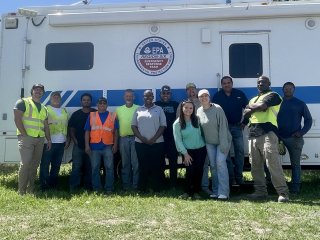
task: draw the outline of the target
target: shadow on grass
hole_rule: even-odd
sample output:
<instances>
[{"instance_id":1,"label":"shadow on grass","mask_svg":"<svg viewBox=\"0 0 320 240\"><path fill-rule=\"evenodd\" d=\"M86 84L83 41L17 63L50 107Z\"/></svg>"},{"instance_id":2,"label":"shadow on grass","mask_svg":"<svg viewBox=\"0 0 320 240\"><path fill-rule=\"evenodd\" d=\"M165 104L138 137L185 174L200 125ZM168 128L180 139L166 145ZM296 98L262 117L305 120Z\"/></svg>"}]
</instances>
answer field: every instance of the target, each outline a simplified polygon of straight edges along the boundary
<instances>
[{"instance_id":1,"label":"shadow on grass","mask_svg":"<svg viewBox=\"0 0 320 240\"><path fill-rule=\"evenodd\" d=\"M320 172L315 170L311 170L309 171L303 171L303 181L300 195L290 195L291 203L313 206L319 206L320 192L319 185L320 187ZM115 193L111 196L135 196L143 198L158 197L175 198L179 198L180 195L184 193L184 187L185 181L183 174L179 174L176 188L170 188L169 179L166 178L163 191L159 192L138 193L135 191L122 191L121 181L118 179L115 180ZM70 166L67 165L62 167L59 178L59 186L57 189L44 191L45 192L40 191L39 181L36 181L36 186L35 197L43 199L52 198L59 198L69 200L75 195L92 194L96 194L94 192L83 190L71 194L69 191L69 184ZM11 190L17 191L18 183L18 174L19 164L0 164L0 185ZM230 198L229 202L239 202L247 199L246 195L254 192L253 183L249 181L240 186L233 186L231 189ZM271 183L268 186L269 198L265 201L259 201L262 203L269 201L276 201L277 197L277 194ZM202 192L201 194L202 200L206 201L210 199L208 195Z\"/></svg>"}]
</instances>

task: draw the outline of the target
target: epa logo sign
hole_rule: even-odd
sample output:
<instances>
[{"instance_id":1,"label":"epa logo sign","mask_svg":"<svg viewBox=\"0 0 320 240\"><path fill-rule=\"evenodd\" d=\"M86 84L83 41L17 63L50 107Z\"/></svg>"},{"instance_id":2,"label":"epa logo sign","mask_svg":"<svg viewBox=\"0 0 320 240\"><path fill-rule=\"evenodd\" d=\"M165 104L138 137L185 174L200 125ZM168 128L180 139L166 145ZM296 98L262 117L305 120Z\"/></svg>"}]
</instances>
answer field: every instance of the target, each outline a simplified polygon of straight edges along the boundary
<instances>
[{"instance_id":1,"label":"epa logo sign","mask_svg":"<svg viewBox=\"0 0 320 240\"><path fill-rule=\"evenodd\" d=\"M172 47L168 41L162 38L158 37L150 37L141 41L136 48L134 54L134 58L135 64L140 71L145 74L151 76L157 76L163 74L170 69L173 63L174 59L174 51Z\"/></svg>"}]
</instances>

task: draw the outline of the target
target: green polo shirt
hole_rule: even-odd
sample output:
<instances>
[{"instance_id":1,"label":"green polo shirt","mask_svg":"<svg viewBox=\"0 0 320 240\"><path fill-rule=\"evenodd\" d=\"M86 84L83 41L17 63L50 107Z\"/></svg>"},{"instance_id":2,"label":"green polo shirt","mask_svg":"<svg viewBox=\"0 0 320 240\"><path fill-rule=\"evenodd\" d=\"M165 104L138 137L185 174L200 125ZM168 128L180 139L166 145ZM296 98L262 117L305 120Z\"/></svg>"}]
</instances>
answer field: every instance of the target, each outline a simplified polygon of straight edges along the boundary
<instances>
[{"instance_id":1,"label":"green polo shirt","mask_svg":"<svg viewBox=\"0 0 320 240\"><path fill-rule=\"evenodd\" d=\"M119 132L121 137L134 135L132 130L131 127L131 123L133 116L135 112L138 107L138 105L133 104L133 106L129 108L125 105L123 105L117 108L116 111L117 116L119 123Z\"/></svg>"}]
</instances>

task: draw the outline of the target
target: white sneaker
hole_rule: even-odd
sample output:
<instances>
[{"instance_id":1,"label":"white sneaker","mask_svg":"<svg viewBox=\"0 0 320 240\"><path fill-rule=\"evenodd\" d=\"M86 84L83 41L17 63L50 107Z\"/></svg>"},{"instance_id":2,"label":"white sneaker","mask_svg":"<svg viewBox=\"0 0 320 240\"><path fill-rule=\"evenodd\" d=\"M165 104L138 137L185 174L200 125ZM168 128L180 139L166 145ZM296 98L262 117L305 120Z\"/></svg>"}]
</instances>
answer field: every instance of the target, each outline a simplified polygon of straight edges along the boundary
<instances>
[{"instance_id":1,"label":"white sneaker","mask_svg":"<svg viewBox=\"0 0 320 240\"><path fill-rule=\"evenodd\" d=\"M225 195L220 194L218 197L218 200L225 201L229 199L229 197Z\"/></svg>"},{"instance_id":2,"label":"white sneaker","mask_svg":"<svg viewBox=\"0 0 320 240\"><path fill-rule=\"evenodd\" d=\"M285 195L279 195L278 200L279 203L284 203L289 202L289 197Z\"/></svg>"}]
</instances>

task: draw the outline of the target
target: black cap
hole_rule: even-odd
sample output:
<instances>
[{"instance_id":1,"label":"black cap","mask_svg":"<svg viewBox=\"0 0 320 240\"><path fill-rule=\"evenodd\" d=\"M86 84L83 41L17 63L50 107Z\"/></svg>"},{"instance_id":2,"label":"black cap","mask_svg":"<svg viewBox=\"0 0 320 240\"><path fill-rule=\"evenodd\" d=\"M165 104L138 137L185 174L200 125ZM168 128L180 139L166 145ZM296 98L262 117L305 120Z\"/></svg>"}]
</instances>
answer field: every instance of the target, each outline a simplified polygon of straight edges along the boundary
<instances>
[{"instance_id":1,"label":"black cap","mask_svg":"<svg viewBox=\"0 0 320 240\"><path fill-rule=\"evenodd\" d=\"M171 92L171 90L170 86L166 85L164 85L163 87L162 85L161 92Z\"/></svg>"},{"instance_id":2,"label":"black cap","mask_svg":"<svg viewBox=\"0 0 320 240\"><path fill-rule=\"evenodd\" d=\"M101 97L98 99L98 103L103 102L105 102L107 105L107 99L105 97Z\"/></svg>"},{"instance_id":3,"label":"black cap","mask_svg":"<svg viewBox=\"0 0 320 240\"><path fill-rule=\"evenodd\" d=\"M44 86L41 84L35 84L32 86L32 90L37 88L41 88L44 92Z\"/></svg>"}]
</instances>

